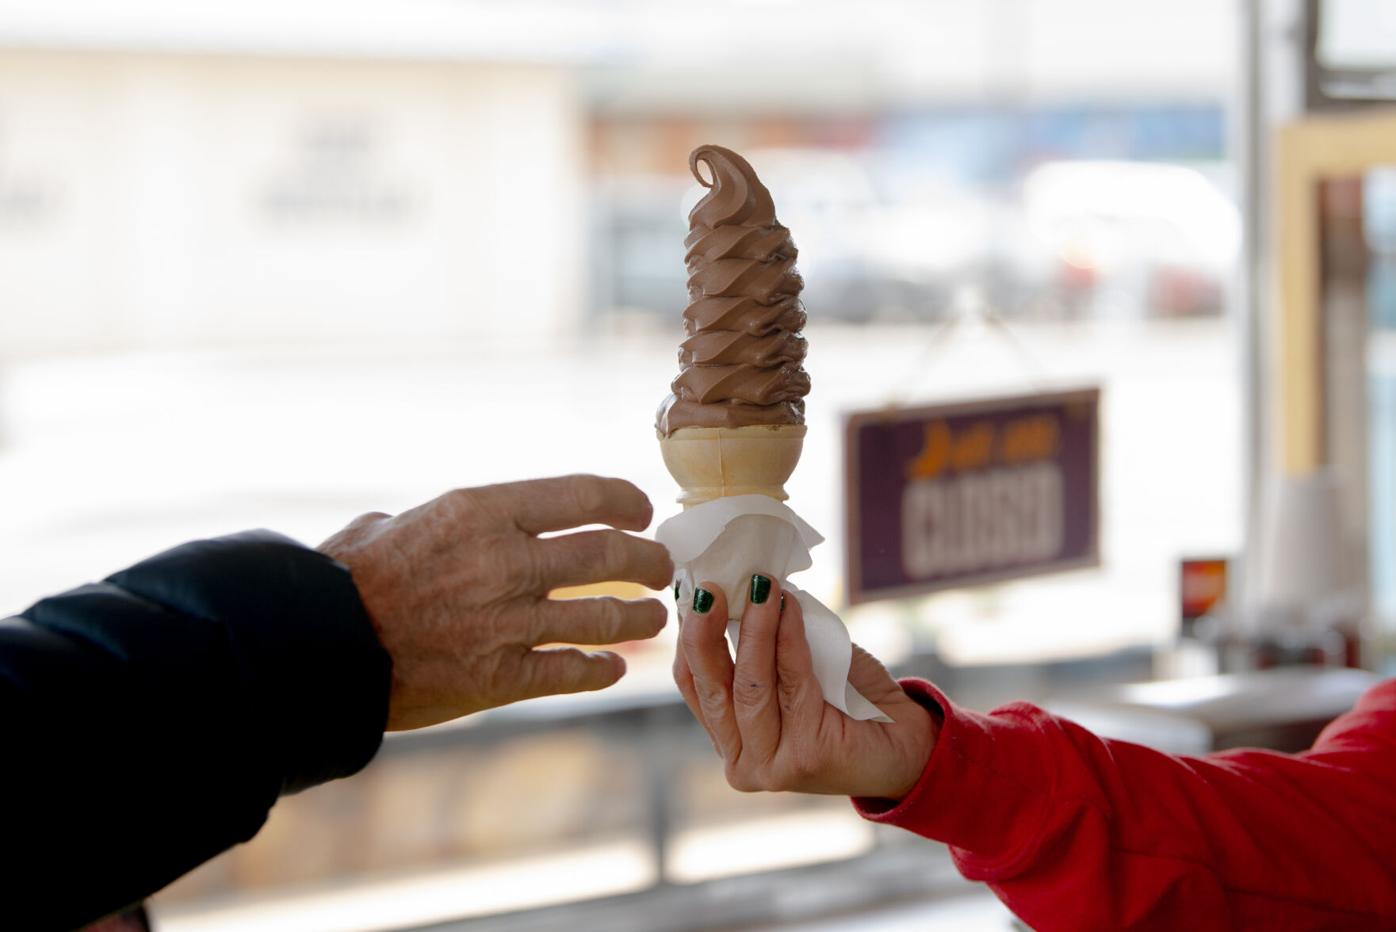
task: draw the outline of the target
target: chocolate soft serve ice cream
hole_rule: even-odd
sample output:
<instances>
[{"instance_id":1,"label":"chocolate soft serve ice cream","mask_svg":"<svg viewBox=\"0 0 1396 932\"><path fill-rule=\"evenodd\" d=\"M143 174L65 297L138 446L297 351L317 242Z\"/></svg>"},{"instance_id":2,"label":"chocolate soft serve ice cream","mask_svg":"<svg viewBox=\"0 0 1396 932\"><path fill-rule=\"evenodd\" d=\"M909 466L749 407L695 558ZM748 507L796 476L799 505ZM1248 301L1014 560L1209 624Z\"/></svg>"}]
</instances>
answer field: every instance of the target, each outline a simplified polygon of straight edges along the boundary
<instances>
[{"instance_id":1,"label":"chocolate soft serve ice cream","mask_svg":"<svg viewBox=\"0 0 1396 932\"><path fill-rule=\"evenodd\" d=\"M789 231L777 221L772 197L745 159L726 148L705 144L690 154L690 170L708 191L689 213L690 231L686 239L689 303L683 314L687 337L679 352L680 371L657 415L657 429L662 438L684 428L735 428L764 425L801 425L804 420L804 400L811 383L802 365L807 345L799 333L807 320L799 298L803 283L794 265L797 253ZM706 166L711 177L706 177L699 166Z\"/></svg>"}]
</instances>

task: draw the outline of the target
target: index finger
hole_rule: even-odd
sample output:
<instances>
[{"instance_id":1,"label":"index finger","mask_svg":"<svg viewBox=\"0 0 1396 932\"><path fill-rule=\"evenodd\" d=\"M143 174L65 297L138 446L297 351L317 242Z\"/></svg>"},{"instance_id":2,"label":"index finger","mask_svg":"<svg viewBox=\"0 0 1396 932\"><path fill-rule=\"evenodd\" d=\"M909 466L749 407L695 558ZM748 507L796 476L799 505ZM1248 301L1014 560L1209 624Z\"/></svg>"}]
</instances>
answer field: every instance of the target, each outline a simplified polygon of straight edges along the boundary
<instances>
[{"instance_id":1,"label":"index finger","mask_svg":"<svg viewBox=\"0 0 1396 932\"><path fill-rule=\"evenodd\" d=\"M697 592L706 594L710 599L701 605L696 594L694 608L685 615L679 635L679 649L683 651L692 680L701 718L716 741L719 751L728 764L735 764L741 753L742 741L735 717L732 694L734 664L726 642L728 612L725 595L720 588L711 583L703 582Z\"/></svg>"},{"instance_id":2,"label":"index finger","mask_svg":"<svg viewBox=\"0 0 1396 932\"><path fill-rule=\"evenodd\" d=\"M651 503L641 490L628 481L591 475L571 475L488 486L476 490L480 495L506 509L520 529L530 534L562 530L589 524L601 524L624 530L640 531L648 527L653 515Z\"/></svg>"}]
</instances>

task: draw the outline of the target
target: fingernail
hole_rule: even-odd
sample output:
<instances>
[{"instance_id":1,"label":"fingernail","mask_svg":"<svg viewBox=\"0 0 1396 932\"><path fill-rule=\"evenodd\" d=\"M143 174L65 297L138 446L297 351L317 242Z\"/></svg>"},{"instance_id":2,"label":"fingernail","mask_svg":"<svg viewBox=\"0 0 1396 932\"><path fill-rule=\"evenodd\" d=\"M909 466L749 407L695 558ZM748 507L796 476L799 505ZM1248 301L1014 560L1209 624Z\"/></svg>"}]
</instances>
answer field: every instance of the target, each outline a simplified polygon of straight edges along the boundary
<instances>
[{"instance_id":1,"label":"fingernail","mask_svg":"<svg viewBox=\"0 0 1396 932\"><path fill-rule=\"evenodd\" d=\"M712 608L714 601L713 594L705 589L701 588L697 588L694 593L693 610L700 614L705 614Z\"/></svg>"},{"instance_id":2,"label":"fingernail","mask_svg":"<svg viewBox=\"0 0 1396 932\"><path fill-rule=\"evenodd\" d=\"M762 604L767 601L770 593L771 585L771 581L769 578L759 574L753 574L751 581L750 599L755 604Z\"/></svg>"}]
</instances>

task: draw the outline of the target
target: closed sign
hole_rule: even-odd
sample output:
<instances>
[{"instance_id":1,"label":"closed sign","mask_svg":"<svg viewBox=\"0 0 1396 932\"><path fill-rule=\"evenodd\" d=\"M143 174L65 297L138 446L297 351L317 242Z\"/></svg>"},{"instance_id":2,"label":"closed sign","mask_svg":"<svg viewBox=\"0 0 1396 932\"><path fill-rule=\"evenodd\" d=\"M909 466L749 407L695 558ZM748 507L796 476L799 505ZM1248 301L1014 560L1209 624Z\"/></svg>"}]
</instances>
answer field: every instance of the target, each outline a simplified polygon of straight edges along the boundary
<instances>
[{"instance_id":1,"label":"closed sign","mask_svg":"<svg viewBox=\"0 0 1396 932\"><path fill-rule=\"evenodd\" d=\"M846 436L849 601L856 603L1098 564L1099 389L1084 390L988 400L952 405L862 413L848 418Z\"/></svg>"}]
</instances>

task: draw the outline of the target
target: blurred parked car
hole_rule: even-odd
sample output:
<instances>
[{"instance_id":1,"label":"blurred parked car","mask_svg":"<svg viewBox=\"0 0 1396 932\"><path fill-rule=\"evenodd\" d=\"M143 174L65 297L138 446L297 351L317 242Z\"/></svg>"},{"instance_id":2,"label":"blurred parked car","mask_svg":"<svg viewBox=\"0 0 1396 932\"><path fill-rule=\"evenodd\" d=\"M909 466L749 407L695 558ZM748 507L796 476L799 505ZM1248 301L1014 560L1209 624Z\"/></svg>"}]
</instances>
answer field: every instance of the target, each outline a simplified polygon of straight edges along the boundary
<instances>
[{"instance_id":1,"label":"blurred parked car","mask_svg":"<svg viewBox=\"0 0 1396 932\"><path fill-rule=\"evenodd\" d=\"M1217 313L1221 310L1227 279L1233 269L1240 238L1240 219L1236 205L1199 171L1178 165L1141 162L1074 161L1044 164L1031 172L1023 182L1023 208L1032 234L1043 249L1060 259L1067 286L1094 292L1094 312L1173 316Z\"/></svg>"}]
</instances>

